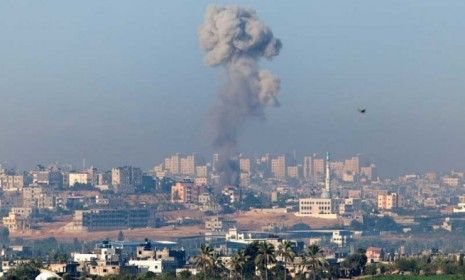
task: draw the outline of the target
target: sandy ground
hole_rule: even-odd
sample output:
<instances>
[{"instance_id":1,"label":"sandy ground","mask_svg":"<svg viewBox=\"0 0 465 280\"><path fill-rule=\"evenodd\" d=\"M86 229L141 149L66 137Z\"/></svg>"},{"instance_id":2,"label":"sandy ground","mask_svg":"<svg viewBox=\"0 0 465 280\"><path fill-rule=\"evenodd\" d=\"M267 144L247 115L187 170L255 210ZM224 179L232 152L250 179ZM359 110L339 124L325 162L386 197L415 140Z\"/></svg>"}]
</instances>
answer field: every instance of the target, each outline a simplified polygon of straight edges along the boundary
<instances>
[{"instance_id":1,"label":"sandy ground","mask_svg":"<svg viewBox=\"0 0 465 280\"><path fill-rule=\"evenodd\" d=\"M307 217L298 217L293 214L295 213L285 213L281 214L269 213L264 213L260 211L249 211L236 214L229 216L230 219L236 221L238 228L243 229L261 231L264 227L269 225L274 224L279 227L290 227L296 224L303 223L308 225L314 229L326 227L334 226L338 224L338 220L330 220L317 218Z\"/></svg>"},{"instance_id":2,"label":"sandy ground","mask_svg":"<svg viewBox=\"0 0 465 280\"><path fill-rule=\"evenodd\" d=\"M317 228L333 226L337 224L337 221L306 217L298 217L291 213L264 213L257 211L249 211L226 216L226 218L237 222L236 226L240 229L245 230L249 230L262 231L264 227L273 224L279 226L291 226L300 223L308 224L312 228ZM70 241L75 238L88 241L93 240L114 239L118 236L119 230L107 231L94 231L90 232L80 231L68 231L64 229L69 220L51 223L43 223L39 224L39 229L22 232L14 232L10 233L11 238L20 237L27 239L39 239L43 238L54 237L59 240ZM174 227L169 226L158 228L144 228L121 230L127 239L141 240L145 238L160 240L174 240L180 237L196 236L205 232L203 224L197 225ZM188 217L196 219L200 219L203 215L199 212L193 211L177 211L175 212L168 212L164 213L165 218L169 218L174 219L180 217Z\"/></svg>"},{"instance_id":3,"label":"sandy ground","mask_svg":"<svg viewBox=\"0 0 465 280\"><path fill-rule=\"evenodd\" d=\"M41 224L39 230L35 230L20 232L14 232L10 233L10 238L21 237L27 239L39 239L53 237L62 241L71 241L75 238L86 241L96 240L113 239L113 240L117 238L119 230L105 231L94 231L90 232L82 231L66 231L63 227L66 223L49 223L45 224ZM187 226L175 228L171 227L151 228L142 228L121 230L127 239L140 240L147 238L155 240L169 240L173 241L177 238L181 237L194 236L201 234L205 231L201 225L197 226Z\"/></svg>"}]
</instances>

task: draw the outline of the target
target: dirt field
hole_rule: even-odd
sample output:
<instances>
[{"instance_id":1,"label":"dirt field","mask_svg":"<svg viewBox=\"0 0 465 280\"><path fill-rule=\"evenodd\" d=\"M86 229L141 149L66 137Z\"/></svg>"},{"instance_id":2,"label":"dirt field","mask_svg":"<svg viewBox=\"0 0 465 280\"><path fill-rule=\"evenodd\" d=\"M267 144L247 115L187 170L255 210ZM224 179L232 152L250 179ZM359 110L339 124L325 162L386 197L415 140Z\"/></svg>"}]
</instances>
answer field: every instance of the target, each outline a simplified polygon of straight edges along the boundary
<instances>
[{"instance_id":1,"label":"dirt field","mask_svg":"<svg viewBox=\"0 0 465 280\"><path fill-rule=\"evenodd\" d=\"M49 223L47 224L42 224L40 230L35 230L23 232L14 232L10 233L10 238L21 237L27 239L39 239L51 237L64 241L71 241L75 238L82 240L89 241L93 240L116 239L120 230L106 231L94 231L90 232L82 231L67 231L63 229L64 223ZM202 226L183 226L185 227L174 228L170 227L152 228L142 228L122 230L123 234L127 239L142 240L146 238L157 240L169 240L173 241L177 238L182 237L193 236L201 234L205 231Z\"/></svg>"},{"instance_id":2,"label":"dirt field","mask_svg":"<svg viewBox=\"0 0 465 280\"><path fill-rule=\"evenodd\" d=\"M333 226L337 224L337 221L305 217L298 217L291 213L264 213L256 210L252 211L239 213L227 216L228 219L236 221L236 225L239 229L261 231L265 227L271 224L288 227L300 223L308 224L312 228L317 228ZM80 240L102 240L106 238L113 239L117 237L119 230L109 231L95 231L91 232L79 231L68 231L64 228L69 221L63 221L59 222L38 224L40 229L23 232L13 232L9 235L14 238L19 237L27 239L37 239L50 237L54 237L59 240L70 241L76 238ZM185 226L179 227L143 228L122 230L126 238L131 239L141 240L145 238L160 240L174 240L180 237L196 236L204 233L205 231L203 224L199 225ZM187 217L199 219L203 216L199 212L193 211L178 211L170 213L164 213L165 217L170 218Z\"/></svg>"},{"instance_id":3,"label":"dirt field","mask_svg":"<svg viewBox=\"0 0 465 280\"><path fill-rule=\"evenodd\" d=\"M243 229L261 231L263 227L273 224L282 227L288 227L292 226L296 224L303 223L308 225L314 229L333 226L338 224L338 220L329 220L317 218L305 217L298 217L291 213L264 213L258 210L251 210L253 211L244 212L228 216L232 220L236 221L238 229Z\"/></svg>"}]
</instances>

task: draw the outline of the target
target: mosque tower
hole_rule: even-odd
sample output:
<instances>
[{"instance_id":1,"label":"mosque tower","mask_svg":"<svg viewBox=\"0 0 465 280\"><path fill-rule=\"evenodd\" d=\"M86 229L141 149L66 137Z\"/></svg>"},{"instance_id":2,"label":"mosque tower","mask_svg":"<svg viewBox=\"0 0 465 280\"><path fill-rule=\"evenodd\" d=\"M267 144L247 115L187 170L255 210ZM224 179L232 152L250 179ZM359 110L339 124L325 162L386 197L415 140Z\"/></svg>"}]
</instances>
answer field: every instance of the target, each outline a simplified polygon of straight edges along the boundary
<instances>
[{"instance_id":1,"label":"mosque tower","mask_svg":"<svg viewBox=\"0 0 465 280\"><path fill-rule=\"evenodd\" d=\"M331 180L330 175L330 156L328 151L326 154L326 160L325 165L326 163L325 176L325 188L322 194L322 198L331 198L330 184Z\"/></svg>"}]
</instances>

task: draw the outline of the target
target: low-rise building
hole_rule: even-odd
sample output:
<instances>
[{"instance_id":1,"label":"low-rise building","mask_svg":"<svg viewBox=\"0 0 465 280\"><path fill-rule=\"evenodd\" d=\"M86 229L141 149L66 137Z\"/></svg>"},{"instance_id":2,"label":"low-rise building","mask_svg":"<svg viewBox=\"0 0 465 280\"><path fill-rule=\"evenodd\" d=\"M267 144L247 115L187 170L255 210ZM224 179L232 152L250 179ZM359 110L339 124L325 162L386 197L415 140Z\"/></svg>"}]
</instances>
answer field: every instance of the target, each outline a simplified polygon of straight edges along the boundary
<instances>
[{"instance_id":1,"label":"low-rise building","mask_svg":"<svg viewBox=\"0 0 465 280\"><path fill-rule=\"evenodd\" d=\"M35 208L40 209L55 209L55 198L53 194L48 191L43 187L26 187L22 189L23 207Z\"/></svg>"},{"instance_id":2,"label":"low-rise building","mask_svg":"<svg viewBox=\"0 0 465 280\"><path fill-rule=\"evenodd\" d=\"M0 186L2 190L7 191L18 191L22 189L25 185L25 176L23 175L11 175L3 174L1 175L0 176Z\"/></svg>"},{"instance_id":3,"label":"low-rise building","mask_svg":"<svg viewBox=\"0 0 465 280\"><path fill-rule=\"evenodd\" d=\"M112 275L116 275L120 274L120 267L119 262L115 261L114 262L106 261L97 261L97 262L88 266L88 273L91 275L99 276L100 277L104 277Z\"/></svg>"},{"instance_id":4,"label":"low-rise building","mask_svg":"<svg viewBox=\"0 0 465 280\"><path fill-rule=\"evenodd\" d=\"M382 194L378 195L377 203L378 207L378 209L388 210L392 210L398 208L399 204L399 198L397 194L396 193L392 193L390 194Z\"/></svg>"},{"instance_id":5,"label":"low-rise building","mask_svg":"<svg viewBox=\"0 0 465 280\"><path fill-rule=\"evenodd\" d=\"M303 198L299 200L299 212L296 214L299 216L307 216L324 218L331 219L337 219L336 208L336 204L334 199L328 198Z\"/></svg>"},{"instance_id":6,"label":"low-rise building","mask_svg":"<svg viewBox=\"0 0 465 280\"><path fill-rule=\"evenodd\" d=\"M336 230L332 232L331 241L332 243L336 244L341 247L345 246L351 240L352 236L351 237L351 232L347 230Z\"/></svg>"},{"instance_id":7,"label":"low-rise building","mask_svg":"<svg viewBox=\"0 0 465 280\"><path fill-rule=\"evenodd\" d=\"M382 248L374 247L368 247L366 250L366 254L368 263L376 263L382 261L382 260L384 253Z\"/></svg>"},{"instance_id":8,"label":"low-rise building","mask_svg":"<svg viewBox=\"0 0 465 280\"><path fill-rule=\"evenodd\" d=\"M205 229L211 231L221 231L226 230L230 228L234 225L234 221L229 221L217 216L213 217L210 217L205 220Z\"/></svg>"},{"instance_id":9,"label":"low-rise building","mask_svg":"<svg viewBox=\"0 0 465 280\"><path fill-rule=\"evenodd\" d=\"M69 181L69 186L72 187L76 185L77 184L87 185L92 183L92 178L91 174L84 172L72 172L68 174L69 178L68 183Z\"/></svg>"},{"instance_id":10,"label":"low-rise building","mask_svg":"<svg viewBox=\"0 0 465 280\"><path fill-rule=\"evenodd\" d=\"M197 203L200 195L201 188L200 186L195 184L191 181L185 181L181 182L178 182L174 185L171 188L171 202L174 203Z\"/></svg>"},{"instance_id":11,"label":"low-rise building","mask_svg":"<svg viewBox=\"0 0 465 280\"><path fill-rule=\"evenodd\" d=\"M31 229L31 218L28 216L23 216L20 214L14 212L10 212L8 216L4 217L3 218L3 224L10 232L14 232L23 231Z\"/></svg>"},{"instance_id":12,"label":"low-rise building","mask_svg":"<svg viewBox=\"0 0 465 280\"><path fill-rule=\"evenodd\" d=\"M132 266L136 266L139 270L139 272L145 272L149 271L155 273L155 274L159 274L167 272L175 272L176 268L177 268L176 264L172 261L160 259L146 259L140 260L136 259L133 259L129 260L128 264Z\"/></svg>"},{"instance_id":13,"label":"low-rise building","mask_svg":"<svg viewBox=\"0 0 465 280\"><path fill-rule=\"evenodd\" d=\"M445 176L443 177L442 178L442 183L447 186L452 187L457 187L461 185L461 178L458 176Z\"/></svg>"},{"instance_id":14,"label":"low-rise building","mask_svg":"<svg viewBox=\"0 0 465 280\"><path fill-rule=\"evenodd\" d=\"M73 221L68 229L73 230L86 230L90 231L99 230L112 230L132 228L150 227L153 223L153 217L150 210L146 208L132 209L104 209L82 210L76 210L74 214Z\"/></svg>"}]
</instances>

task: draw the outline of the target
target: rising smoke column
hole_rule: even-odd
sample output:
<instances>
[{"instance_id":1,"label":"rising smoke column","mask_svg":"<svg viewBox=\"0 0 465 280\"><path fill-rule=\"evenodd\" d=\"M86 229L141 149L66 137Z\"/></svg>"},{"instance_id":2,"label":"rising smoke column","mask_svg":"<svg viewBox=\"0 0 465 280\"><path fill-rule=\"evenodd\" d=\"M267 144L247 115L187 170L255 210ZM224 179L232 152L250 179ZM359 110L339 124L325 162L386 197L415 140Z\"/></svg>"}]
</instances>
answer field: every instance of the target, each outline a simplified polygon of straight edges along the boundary
<instances>
[{"instance_id":1,"label":"rising smoke column","mask_svg":"<svg viewBox=\"0 0 465 280\"><path fill-rule=\"evenodd\" d=\"M240 171L237 162L231 160L236 148L238 133L245 122L251 118L264 118L264 107L269 106L278 106L277 94L280 87L280 80L269 71L259 69L258 62L262 57L270 59L279 54L282 45L280 40L274 37L272 31L259 19L254 10L236 6L228 6L224 7L212 6L207 9L202 25L199 30L199 37L200 45L206 51L205 63L211 67L224 66L227 78L227 82L224 88L220 91L218 104L212 108L210 119L210 131L212 135L212 143L215 149L220 155L220 161L218 165L222 185L229 185L238 186Z\"/></svg>"}]
</instances>

